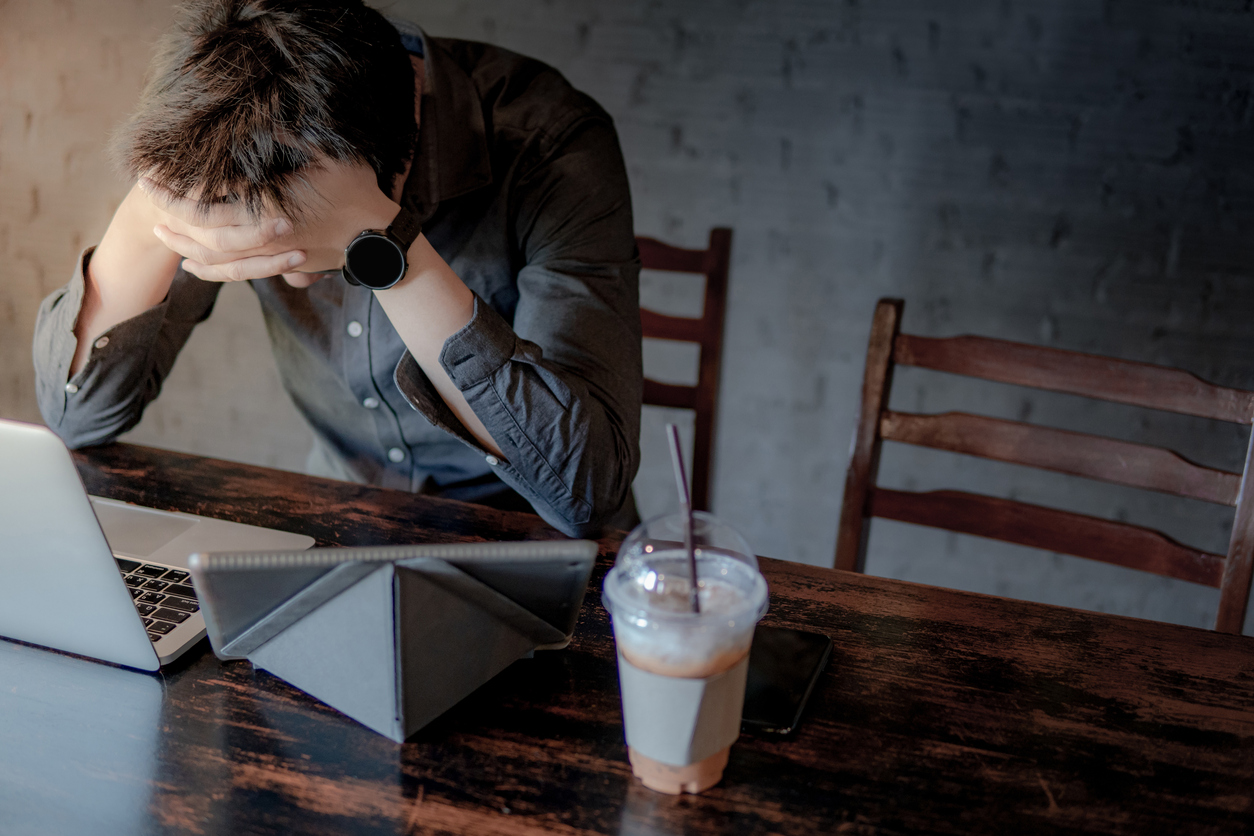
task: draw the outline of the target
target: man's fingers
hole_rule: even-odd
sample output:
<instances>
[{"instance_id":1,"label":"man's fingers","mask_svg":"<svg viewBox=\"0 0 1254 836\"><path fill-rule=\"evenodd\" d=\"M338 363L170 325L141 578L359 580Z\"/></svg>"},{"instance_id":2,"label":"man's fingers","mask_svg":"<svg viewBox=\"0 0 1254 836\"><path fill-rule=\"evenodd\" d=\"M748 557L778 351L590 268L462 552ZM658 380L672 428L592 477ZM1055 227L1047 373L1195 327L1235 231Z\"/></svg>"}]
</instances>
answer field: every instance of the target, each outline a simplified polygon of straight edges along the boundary
<instances>
[{"instance_id":1,"label":"man's fingers","mask_svg":"<svg viewBox=\"0 0 1254 836\"><path fill-rule=\"evenodd\" d=\"M179 230L182 234L209 249L220 253L231 254L236 258L264 247L292 231L292 224L284 218L272 218L246 224L205 228L190 226Z\"/></svg>"},{"instance_id":2,"label":"man's fingers","mask_svg":"<svg viewBox=\"0 0 1254 836\"><path fill-rule=\"evenodd\" d=\"M294 270L306 262L306 254L301 251L293 251L277 255L251 257L219 264L205 264L192 259L185 259L182 264L184 270L205 281L232 282L266 278Z\"/></svg>"},{"instance_id":3,"label":"man's fingers","mask_svg":"<svg viewBox=\"0 0 1254 836\"><path fill-rule=\"evenodd\" d=\"M210 230L195 228L188 230L186 234L178 232L166 224L160 224L154 227L153 232L167 247L185 257L204 264L219 264L254 256L276 254L263 251L278 238L281 230L290 230L290 224L280 219L279 223L267 222L268 232L252 228L224 227Z\"/></svg>"},{"instance_id":4,"label":"man's fingers","mask_svg":"<svg viewBox=\"0 0 1254 836\"><path fill-rule=\"evenodd\" d=\"M165 225L156 225L153 230L154 235L171 250L184 257L201 264L212 265L238 260L239 256L234 254L218 252L207 247L187 236L175 232Z\"/></svg>"},{"instance_id":5,"label":"man's fingers","mask_svg":"<svg viewBox=\"0 0 1254 836\"><path fill-rule=\"evenodd\" d=\"M172 233L193 242L206 250L222 254L224 258L201 258L199 253L185 252L185 256L209 263L233 260L242 256L260 254L256 252L293 231L291 222L284 218L271 218L248 224L214 227L203 227L182 223L172 217L163 227Z\"/></svg>"},{"instance_id":6,"label":"man's fingers","mask_svg":"<svg viewBox=\"0 0 1254 836\"><path fill-rule=\"evenodd\" d=\"M205 231L207 239L201 239L202 243L213 249L224 252L242 252L263 247L292 232L294 226L285 218L268 218L256 222L241 225L217 227Z\"/></svg>"}]
</instances>

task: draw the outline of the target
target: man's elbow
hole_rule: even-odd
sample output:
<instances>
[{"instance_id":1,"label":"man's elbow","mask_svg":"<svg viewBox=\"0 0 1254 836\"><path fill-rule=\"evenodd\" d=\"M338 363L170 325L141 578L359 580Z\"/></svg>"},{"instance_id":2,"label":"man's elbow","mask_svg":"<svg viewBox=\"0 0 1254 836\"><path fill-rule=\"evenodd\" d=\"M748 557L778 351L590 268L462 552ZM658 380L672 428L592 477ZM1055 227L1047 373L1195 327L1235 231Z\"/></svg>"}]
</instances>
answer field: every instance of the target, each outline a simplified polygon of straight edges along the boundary
<instances>
[{"instance_id":1,"label":"man's elbow","mask_svg":"<svg viewBox=\"0 0 1254 836\"><path fill-rule=\"evenodd\" d=\"M638 522L632 487L636 469L634 461L630 466L624 466L619 472L619 476L609 484L604 485L591 502L591 510L586 521L574 526L580 533L571 536L596 539L610 531L630 528Z\"/></svg>"},{"instance_id":2,"label":"man's elbow","mask_svg":"<svg viewBox=\"0 0 1254 836\"><path fill-rule=\"evenodd\" d=\"M619 527L616 523L619 516L616 510L595 515L582 522L574 523L564 520L554 526L565 535L577 539L598 539Z\"/></svg>"},{"instance_id":3,"label":"man's elbow","mask_svg":"<svg viewBox=\"0 0 1254 836\"><path fill-rule=\"evenodd\" d=\"M550 496L538 502L533 498L532 503L537 513L556 529L567 536L579 539L598 539L607 531L622 527L623 512L625 505L630 512L635 509L630 480L617 480L612 484L590 486L581 499L567 493L560 501Z\"/></svg>"},{"instance_id":4,"label":"man's elbow","mask_svg":"<svg viewBox=\"0 0 1254 836\"><path fill-rule=\"evenodd\" d=\"M94 414L90 415L76 415L72 410L59 415L51 415L45 410L41 410L45 423L62 441L68 449L75 450L111 443L138 423L138 418L130 414L107 415Z\"/></svg>"},{"instance_id":5,"label":"man's elbow","mask_svg":"<svg viewBox=\"0 0 1254 836\"><path fill-rule=\"evenodd\" d=\"M123 430L113 431L98 429L94 430L86 429L80 429L73 432L67 432L56 427L52 428L61 439L67 448L76 450L103 445L113 442L121 434Z\"/></svg>"}]
</instances>

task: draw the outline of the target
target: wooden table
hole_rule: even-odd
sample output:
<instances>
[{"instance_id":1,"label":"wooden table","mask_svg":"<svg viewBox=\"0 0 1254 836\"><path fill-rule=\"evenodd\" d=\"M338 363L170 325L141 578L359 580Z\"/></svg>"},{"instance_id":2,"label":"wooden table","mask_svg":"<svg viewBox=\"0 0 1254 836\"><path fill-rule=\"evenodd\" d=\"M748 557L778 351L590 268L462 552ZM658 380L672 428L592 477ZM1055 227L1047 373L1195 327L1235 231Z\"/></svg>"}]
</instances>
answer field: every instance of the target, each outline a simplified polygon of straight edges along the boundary
<instances>
[{"instance_id":1,"label":"wooden table","mask_svg":"<svg viewBox=\"0 0 1254 836\"><path fill-rule=\"evenodd\" d=\"M625 756L611 632L598 594L617 542L607 538L572 646L517 663L404 745L393 744L246 662L220 663L204 645L161 675L149 676L8 642L0 642L0 833L445 833L490 834L935 833L1239 833L1254 829L1254 643L1247 638L896 582L770 560L761 562L773 590L767 622L823 631L837 647L800 728L790 739L745 735L734 748L723 783L700 797L671 797L650 792L632 778ZM308 532L326 545L556 537L538 518L138 447L115 445L76 456L90 492L159 507Z\"/></svg>"}]
</instances>

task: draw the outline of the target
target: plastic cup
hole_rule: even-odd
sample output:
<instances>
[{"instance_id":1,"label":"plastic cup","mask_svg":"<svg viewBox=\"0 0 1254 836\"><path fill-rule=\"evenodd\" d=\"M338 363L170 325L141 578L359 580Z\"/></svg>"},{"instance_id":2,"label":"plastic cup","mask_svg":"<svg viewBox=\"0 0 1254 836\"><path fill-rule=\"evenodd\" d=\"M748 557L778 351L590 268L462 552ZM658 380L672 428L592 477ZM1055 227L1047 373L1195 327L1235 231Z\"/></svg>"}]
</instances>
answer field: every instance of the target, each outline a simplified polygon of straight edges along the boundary
<instances>
[{"instance_id":1,"label":"plastic cup","mask_svg":"<svg viewBox=\"0 0 1254 836\"><path fill-rule=\"evenodd\" d=\"M768 591L750 547L739 533L708 513L693 513L693 543L697 566L700 613L691 611L689 567L683 545L683 514L666 515L643 522L625 539L603 587L603 601L611 616L616 642L626 738L633 772L648 788L672 794L702 792L721 780L730 747L739 736L750 647L756 623L766 611Z\"/></svg>"}]
</instances>

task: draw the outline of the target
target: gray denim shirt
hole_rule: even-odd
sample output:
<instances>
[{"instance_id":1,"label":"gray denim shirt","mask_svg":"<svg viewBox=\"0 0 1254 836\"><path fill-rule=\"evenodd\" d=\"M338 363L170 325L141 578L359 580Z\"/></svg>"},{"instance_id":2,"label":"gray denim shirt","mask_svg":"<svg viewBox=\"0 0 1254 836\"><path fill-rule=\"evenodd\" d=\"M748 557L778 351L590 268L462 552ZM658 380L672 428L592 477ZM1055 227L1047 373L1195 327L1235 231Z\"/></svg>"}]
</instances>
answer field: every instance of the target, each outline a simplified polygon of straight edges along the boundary
<instances>
[{"instance_id":1,"label":"gray denim shirt","mask_svg":"<svg viewBox=\"0 0 1254 836\"><path fill-rule=\"evenodd\" d=\"M445 342L439 361L506 455L493 457L462 427L407 350L371 291L330 277L305 290L289 287L280 276L254 281L283 384L318 440L310 469L325 475L388 487L474 499L509 486L526 498L546 521L574 537L592 533L623 504L638 466L642 379L637 258L627 176L611 118L547 65L488 45L425 37L425 80L416 153L401 201L420 218L428 241L476 295L473 320ZM69 284L45 298L38 315L34 345L38 401L45 420L72 448L108 442L138 423L196 324L210 316L220 286L180 271L163 303L111 329L94 345L85 367L69 378L89 250L85 251Z\"/></svg>"}]
</instances>

